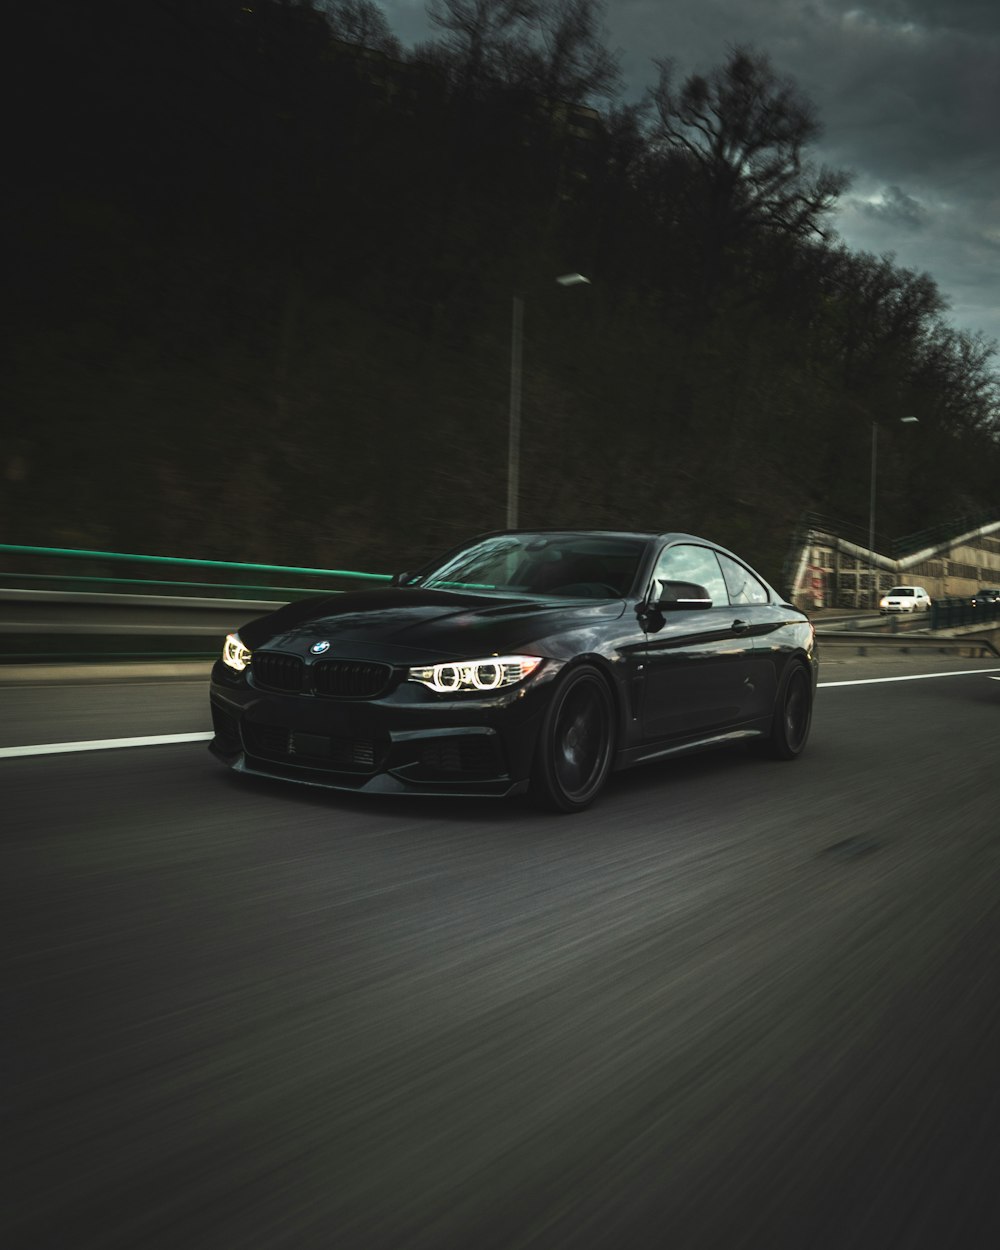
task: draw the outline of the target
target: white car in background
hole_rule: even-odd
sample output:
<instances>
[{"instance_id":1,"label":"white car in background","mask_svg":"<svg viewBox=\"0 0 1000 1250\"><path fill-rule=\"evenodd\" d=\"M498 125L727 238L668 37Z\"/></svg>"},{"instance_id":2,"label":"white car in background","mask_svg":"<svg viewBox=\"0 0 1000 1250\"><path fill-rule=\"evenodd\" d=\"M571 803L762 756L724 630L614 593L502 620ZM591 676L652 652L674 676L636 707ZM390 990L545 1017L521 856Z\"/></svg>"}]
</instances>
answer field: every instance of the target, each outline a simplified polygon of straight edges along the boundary
<instances>
[{"instance_id":1,"label":"white car in background","mask_svg":"<svg viewBox=\"0 0 1000 1250\"><path fill-rule=\"evenodd\" d=\"M911 585L893 587L881 598L879 606L881 614L904 612L928 611L931 607L931 600L924 587Z\"/></svg>"}]
</instances>

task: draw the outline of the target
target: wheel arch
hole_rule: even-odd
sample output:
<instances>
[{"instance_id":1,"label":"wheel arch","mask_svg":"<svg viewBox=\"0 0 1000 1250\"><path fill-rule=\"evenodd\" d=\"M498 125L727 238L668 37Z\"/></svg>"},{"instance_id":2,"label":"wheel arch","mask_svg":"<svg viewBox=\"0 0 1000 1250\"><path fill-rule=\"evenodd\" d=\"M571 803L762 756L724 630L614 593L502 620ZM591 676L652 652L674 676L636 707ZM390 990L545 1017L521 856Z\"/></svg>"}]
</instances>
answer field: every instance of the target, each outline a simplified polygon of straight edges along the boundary
<instances>
[{"instance_id":1,"label":"wheel arch","mask_svg":"<svg viewBox=\"0 0 1000 1250\"><path fill-rule=\"evenodd\" d=\"M796 646L787 653L777 672L776 695L780 692L780 688L786 679L786 675L794 665L799 664L805 667L811 678L811 682L814 692L818 679L819 657L817 648L814 644L811 650L803 646Z\"/></svg>"},{"instance_id":2,"label":"wheel arch","mask_svg":"<svg viewBox=\"0 0 1000 1250\"><path fill-rule=\"evenodd\" d=\"M617 758L619 752L627 737L627 731L628 700L623 686L626 679L624 673L619 677L611 660L598 652L580 653L560 669L560 676L583 665L588 665L596 669L604 679L607 685L613 702L614 712L614 729L613 758Z\"/></svg>"}]
</instances>

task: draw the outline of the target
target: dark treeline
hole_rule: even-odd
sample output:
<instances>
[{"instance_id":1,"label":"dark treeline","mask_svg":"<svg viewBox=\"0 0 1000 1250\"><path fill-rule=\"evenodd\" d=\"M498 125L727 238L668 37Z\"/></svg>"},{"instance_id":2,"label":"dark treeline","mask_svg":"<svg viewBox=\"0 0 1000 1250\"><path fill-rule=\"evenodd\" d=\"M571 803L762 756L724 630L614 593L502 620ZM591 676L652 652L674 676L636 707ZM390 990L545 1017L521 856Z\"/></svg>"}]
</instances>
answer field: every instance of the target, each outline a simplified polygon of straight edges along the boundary
<instances>
[{"instance_id":1,"label":"dark treeline","mask_svg":"<svg viewBox=\"0 0 1000 1250\"><path fill-rule=\"evenodd\" d=\"M368 0L298 4L273 0L49 0L8 25L21 123L11 149L8 395L0 444L0 528L8 541L386 570L504 521L512 295L525 299L521 524L686 528L736 547L776 578L795 520L807 509L866 524L872 421L879 421L878 531L896 536L996 504L1000 449L991 345L946 326L943 299L930 277L842 247L829 233L830 212L848 179L809 162L819 124L808 101L755 49L723 49L713 74L683 78L667 58L642 104L622 103L616 57L605 47L600 0L428 0L437 38L406 51ZM582 271L593 285L561 288L554 277Z\"/></svg>"}]
</instances>

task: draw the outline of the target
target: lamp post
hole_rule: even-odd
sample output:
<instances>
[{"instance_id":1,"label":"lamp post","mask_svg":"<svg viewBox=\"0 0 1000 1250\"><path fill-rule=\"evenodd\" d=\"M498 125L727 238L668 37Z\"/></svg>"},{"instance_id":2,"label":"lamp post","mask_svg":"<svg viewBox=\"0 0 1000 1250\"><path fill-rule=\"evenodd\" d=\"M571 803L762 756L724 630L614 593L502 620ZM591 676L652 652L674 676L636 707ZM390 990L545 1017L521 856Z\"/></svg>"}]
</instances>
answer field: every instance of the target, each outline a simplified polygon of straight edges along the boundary
<instances>
[{"instance_id":1,"label":"lamp post","mask_svg":"<svg viewBox=\"0 0 1000 1250\"><path fill-rule=\"evenodd\" d=\"M874 610L877 605L878 593L875 584L875 555L874 548L877 470L877 454L878 422L873 419L871 438L870 505L869 512L869 573L871 600L870 606ZM911 424L918 423L919 419L913 416L907 416L899 419L900 424Z\"/></svg>"},{"instance_id":2,"label":"lamp post","mask_svg":"<svg viewBox=\"0 0 1000 1250\"><path fill-rule=\"evenodd\" d=\"M509 414L506 526L509 530L517 528L518 522L522 373L524 301L523 296L513 295L512 301L511 356ZM591 281L580 273L568 273L555 278L556 283L564 287L587 284Z\"/></svg>"}]
</instances>

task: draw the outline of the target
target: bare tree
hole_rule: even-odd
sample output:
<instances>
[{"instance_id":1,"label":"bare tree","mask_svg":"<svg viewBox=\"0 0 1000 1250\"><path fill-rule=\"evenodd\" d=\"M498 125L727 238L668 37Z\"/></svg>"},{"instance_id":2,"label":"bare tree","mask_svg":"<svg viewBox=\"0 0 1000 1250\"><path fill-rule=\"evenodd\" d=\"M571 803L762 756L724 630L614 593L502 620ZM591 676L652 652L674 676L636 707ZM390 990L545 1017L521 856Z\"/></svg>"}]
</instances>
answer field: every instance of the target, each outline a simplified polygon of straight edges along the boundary
<instances>
[{"instance_id":1,"label":"bare tree","mask_svg":"<svg viewBox=\"0 0 1000 1250\"><path fill-rule=\"evenodd\" d=\"M444 32L442 41L460 89L474 91L488 83L505 77L504 67L517 61L519 44L524 40L524 24L533 21L539 13L539 0L428 0L427 13L432 23Z\"/></svg>"},{"instance_id":2,"label":"bare tree","mask_svg":"<svg viewBox=\"0 0 1000 1250\"><path fill-rule=\"evenodd\" d=\"M606 6L603 0L549 0L540 7L537 24L537 39L523 53L524 74L528 86L539 95L549 100L577 104L594 97L612 98L617 92L621 79L618 57L607 48L604 42L606 32L602 24Z\"/></svg>"},{"instance_id":3,"label":"bare tree","mask_svg":"<svg viewBox=\"0 0 1000 1250\"><path fill-rule=\"evenodd\" d=\"M392 33L383 11L371 0L319 0L315 8L326 16L334 36L346 42L377 50L395 58L401 57L402 47L399 41Z\"/></svg>"},{"instance_id":4,"label":"bare tree","mask_svg":"<svg viewBox=\"0 0 1000 1250\"><path fill-rule=\"evenodd\" d=\"M813 107L791 80L778 77L767 56L744 47L733 48L725 64L706 76L692 75L677 89L673 64L669 60L656 60L660 78L650 94L656 118L651 135L652 144L680 151L688 157L702 194L700 211L707 214L706 225L723 246L749 227L767 227L795 236L824 235L824 218L851 181L847 173L814 167L803 158L804 149L821 134Z\"/></svg>"}]
</instances>

